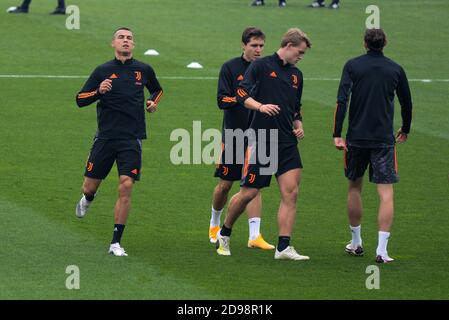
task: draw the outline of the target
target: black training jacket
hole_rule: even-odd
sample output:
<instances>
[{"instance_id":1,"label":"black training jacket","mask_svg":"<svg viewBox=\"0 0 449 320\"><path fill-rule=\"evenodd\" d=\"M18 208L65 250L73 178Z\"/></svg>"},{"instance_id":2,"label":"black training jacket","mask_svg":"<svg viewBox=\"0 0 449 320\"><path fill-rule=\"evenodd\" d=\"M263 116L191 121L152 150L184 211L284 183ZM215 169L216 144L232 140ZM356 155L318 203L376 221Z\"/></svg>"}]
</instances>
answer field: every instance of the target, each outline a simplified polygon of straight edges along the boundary
<instances>
[{"instance_id":1,"label":"black training jacket","mask_svg":"<svg viewBox=\"0 0 449 320\"><path fill-rule=\"evenodd\" d=\"M239 84L244 79L244 75L250 63L241 56L230 60L223 64L220 71L218 83L217 96L217 106L224 111L223 122L223 138L225 129L242 129L244 132L248 127L251 110L244 107L244 106L237 102L236 95L236 91Z\"/></svg>"},{"instance_id":2,"label":"black training jacket","mask_svg":"<svg viewBox=\"0 0 449 320\"><path fill-rule=\"evenodd\" d=\"M91 75L81 90L77 95L76 100L78 107L84 107L98 100L97 107L97 115L98 129L95 137L102 139L146 139L145 111L145 103L144 86L148 89L151 94L149 100L158 103L163 93L162 89L151 66L131 58L122 63L120 60L114 59L103 64L97 67ZM99 92L100 83L106 79L112 79L112 90L102 95Z\"/></svg>"},{"instance_id":3,"label":"black training jacket","mask_svg":"<svg viewBox=\"0 0 449 320\"><path fill-rule=\"evenodd\" d=\"M297 139L293 133L293 120L302 120L301 111L301 101L303 86L303 76L301 71L293 65L285 64L276 52L275 54L256 60L249 66L237 91L237 101L243 105L246 99L250 97L263 104L274 104L279 106L280 112L275 116L271 116L267 114L259 112L255 112L251 120L250 128L255 129L278 129L278 141L281 143L297 143Z\"/></svg>"},{"instance_id":4,"label":"black training jacket","mask_svg":"<svg viewBox=\"0 0 449 320\"><path fill-rule=\"evenodd\" d=\"M396 91L401 106L402 128L403 133L409 133L412 119L412 106L411 95L406 75L402 67L390 59L384 56L382 52L368 51L367 54L349 60L344 66L338 92L338 97L334 120L334 137L341 137L341 133L349 99L350 98L348 130L346 136L347 143L351 145L373 147L379 146L394 145L395 141L393 124L394 112L394 99Z\"/></svg>"}]
</instances>

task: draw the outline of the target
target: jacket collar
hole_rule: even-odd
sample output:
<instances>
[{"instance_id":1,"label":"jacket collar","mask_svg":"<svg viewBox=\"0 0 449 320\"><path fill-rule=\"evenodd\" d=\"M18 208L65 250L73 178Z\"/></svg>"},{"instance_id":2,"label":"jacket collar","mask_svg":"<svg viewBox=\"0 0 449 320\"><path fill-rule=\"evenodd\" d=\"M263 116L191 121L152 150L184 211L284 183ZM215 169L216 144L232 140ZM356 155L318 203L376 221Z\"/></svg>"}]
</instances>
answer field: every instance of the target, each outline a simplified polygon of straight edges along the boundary
<instances>
[{"instance_id":1,"label":"jacket collar","mask_svg":"<svg viewBox=\"0 0 449 320\"><path fill-rule=\"evenodd\" d=\"M248 65L252 62L246 60L246 58L245 60L242 53L241 58L242 62L246 65Z\"/></svg>"},{"instance_id":2,"label":"jacket collar","mask_svg":"<svg viewBox=\"0 0 449 320\"><path fill-rule=\"evenodd\" d=\"M381 51L368 50L367 53L368 55L373 56L384 56L383 52Z\"/></svg>"},{"instance_id":3,"label":"jacket collar","mask_svg":"<svg viewBox=\"0 0 449 320\"><path fill-rule=\"evenodd\" d=\"M135 58L131 58L124 61L126 62L123 63L115 57L114 58L114 62L119 65L128 65L133 63L134 59Z\"/></svg>"},{"instance_id":4,"label":"jacket collar","mask_svg":"<svg viewBox=\"0 0 449 320\"><path fill-rule=\"evenodd\" d=\"M284 60L280 58L280 56L276 53L278 52L275 52L272 57L273 57L274 61L282 67L289 67L292 65L288 63L284 64Z\"/></svg>"}]
</instances>

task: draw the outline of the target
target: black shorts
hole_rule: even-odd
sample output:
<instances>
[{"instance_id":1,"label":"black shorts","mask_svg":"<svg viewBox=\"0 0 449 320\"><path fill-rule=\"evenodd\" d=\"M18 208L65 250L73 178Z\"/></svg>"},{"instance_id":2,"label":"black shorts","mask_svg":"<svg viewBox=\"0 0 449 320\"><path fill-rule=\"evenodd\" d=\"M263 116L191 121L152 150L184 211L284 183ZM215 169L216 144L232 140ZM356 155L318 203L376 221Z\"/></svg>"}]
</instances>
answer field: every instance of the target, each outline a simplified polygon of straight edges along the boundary
<instances>
[{"instance_id":1,"label":"black shorts","mask_svg":"<svg viewBox=\"0 0 449 320\"><path fill-rule=\"evenodd\" d=\"M396 147L363 148L351 146L348 146L344 156L345 176L350 180L354 181L363 176L369 164L369 181L378 184L391 184L399 181L397 166L396 151Z\"/></svg>"},{"instance_id":2,"label":"black shorts","mask_svg":"<svg viewBox=\"0 0 449 320\"><path fill-rule=\"evenodd\" d=\"M119 176L123 175L128 176L138 181L140 179L141 163L142 150L141 145L141 140L137 139L127 140L112 140L98 139L96 138L93 144L88 158L84 176L95 179L106 179L115 161L117 164L118 172Z\"/></svg>"},{"instance_id":3,"label":"black shorts","mask_svg":"<svg viewBox=\"0 0 449 320\"><path fill-rule=\"evenodd\" d=\"M231 181L237 181L241 180L242 176L242 172L243 166L242 164L218 164L216 168L214 176L217 177L221 178L222 180Z\"/></svg>"},{"instance_id":4,"label":"black shorts","mask_svg":"<svg viewBox=\"0 0 449 320\"><path fill-rule=\"evenodd\" d=\"M243 157L242 158L241 161L236 161L238 160L236 151L234 146L233 155L231 161L226 161L226 155L227 151L222 142L222 150L219 164L217 164L214 176L222 179L228 181L238 181L242 179ZM245 154L245 148L242 152L242 156Z\"/></svg>"},{"instance_id":5,"label":"black shorts","mask_svg":"<svg viewBox=\"0 0 449 320\"><path fill-rule=\"evenodd\" d=\"M297 144L292 143L286 144L280 143L278 146L277 159L276 163L267 163L266 159L262 162L258 153L254 147L254 145L247 148L245 156L245 160L241 182L240 186L250 187L260 189L269 186L273 174L277 177L291 170L304 168L303 167ZM271 156L272 152L270 151L266 153ZM253 163L255 158L255 163Z\"/></svg>"}]
</instances>

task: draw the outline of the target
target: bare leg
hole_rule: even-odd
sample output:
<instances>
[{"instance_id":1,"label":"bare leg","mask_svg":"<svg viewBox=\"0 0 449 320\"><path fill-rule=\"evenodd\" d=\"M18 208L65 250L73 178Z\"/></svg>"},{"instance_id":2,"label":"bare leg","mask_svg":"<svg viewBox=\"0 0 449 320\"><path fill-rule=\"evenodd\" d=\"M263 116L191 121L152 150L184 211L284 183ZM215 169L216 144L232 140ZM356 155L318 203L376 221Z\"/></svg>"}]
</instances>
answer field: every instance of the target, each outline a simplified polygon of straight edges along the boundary
<instances>
[{"instance_id":1,"label":"bare leg","mask_svg":"<svg viewBox=\"0 0 449 320\"><path fill-rule=\"evenodd\" d=\"M349 180L348 197L347 202L348 214L349 222L352 227L356 227L361 224L362 214L362 200L361 196L363 180L363 176L354 181Z\"/></svg>"},{"instance_id":2,"label":"bare leg","mask_svg":"<svg viewBox=\"0 0 449 320\"><path fill-rule=\"evenodd\" d=\"M258 217L259 218L261 217L262 209L262 204L261 193L259 192L254 199L249 202L247 206L247 211L248 217L249 219Z\"/></svg>"},{"instance_id":3,"label":"bare leg","mask_svg":"<svg viewBox=\"0 0 449 320\"><path fill-rule=\"evenodd\" d=\"M377 190L379 195L380 201L378 216L378 223L379 231L388 232L390 231L393 222L394 210L394 199L393 184L377 184Z\"/></svg>"},{"instance_id":4,"label":"bare leg","mask_svg":"<svg viewBox=\"0 0 449 320\"><path fill-rule=\"evenodd\" d=\"M229 192L232 188L233 182L220 179L217 185L214 190L212 202L211 217L209 227L209 239L211 243L216 243L217 239L216 235L219 229L221 213L227 201Z\"/></svg>"},{"instance_id":5,"label":"bare leg","mask_svg":"<svg viewBox=\"0 0 449 320\"><path fill-rule=\"evenodd\" d=\"M93 196L97 191L102 181L103 180L90 178L88 177L84 177L84 183L83 181L82 191L84 195Z\"/></svg>"},{"instance_id":6,"label":"bare leg","mask_svg":"<svg viewBox=\"0 0 449 320\"><path fill-rule=\"evenodd\" d=\"M378 217L378 225L379 229L378 236L378 246L376 250L376 256L377 254L376 262L390 262L394 260L388 256L387 248L390 235L390 230L393 222L394 208L394 199L393 184L377 184L377 190L379 195L380 201Z\"/></svg>"},{"instance_id":7,"label":"bare leg","mask_svg":"<svg viewBox=\"0 0 449 320\"><path fill-rule=\"evenodd\" d=\"M94 199L94 197L102 181L102 180L85 177L84 180L82 188L83 196L79 201L76 206L76 215L78 218L82 218L86 215L88 210L91 203Z\"/></svg>"},{"instance_id":8,"label":"bare leg","mask_svg":"<svg viewBox=\"0 0 449 320\"><path fill-rule=\"evenodd\" d=\"M213 208L218 211L223 209L227 201L229 192L232 187L233 183L232 181L228 181L220 179L219 183L217 185L214 190L212 205L213 203Z\"/></svg>"},{"instance_id":9,"label":"bare leg","mask_svg":"<svg viewBox=\"0 0 449 320\"><path fill-rule=\"evenodd\" d=\"M241 187L240 191L231 198L227 214L225 219L224 224L227 228L232 228L233 225L238 218L243 212L250 201L254 199L259 193L259 189L252 188L246 187Z\"/></svg>"},{"instance_id":10,"label":"bare leg","mask_svg":"<svg viewBox=\"0 0 449 320\"><path fill-rule=\"evenodd\" d=\"M115 207L115 224L121 224L125 225L127 220L131 205L131 195L134 181L131 177L122 175L119 178L119 183L118 198Z\"/></svg>"},{"instance_id":11,"label":"bare leg","mask_svg":"<svg viewBox=\"0 0 449 320\"><path fill-rule=\"evenodd\" d=\"M301 175L301 169L298 168L288 171L277 178L281 195L281 200L278 213L279 239L274 258L277 259L300 260L308 260L311 258L299 254L290 243L291 236L295 222L297 205L296 205L299 192L299 186Z\"/></svg>"},{"instance_id":12,"label":"bare leg","mask_svg":"<svg viewBox=\"0 0 449 320\"><path fill-rule=\"evenodd\" d=\"M297 199L299 192L299 186L301 174L301 169L295 169L287 172L283 174L277 178L281 194L281 200L278 213L278 218L279 236L286 236L290 237L292 232L295 221L296 215L296 207Z\"/></svg>"}]
</instances>

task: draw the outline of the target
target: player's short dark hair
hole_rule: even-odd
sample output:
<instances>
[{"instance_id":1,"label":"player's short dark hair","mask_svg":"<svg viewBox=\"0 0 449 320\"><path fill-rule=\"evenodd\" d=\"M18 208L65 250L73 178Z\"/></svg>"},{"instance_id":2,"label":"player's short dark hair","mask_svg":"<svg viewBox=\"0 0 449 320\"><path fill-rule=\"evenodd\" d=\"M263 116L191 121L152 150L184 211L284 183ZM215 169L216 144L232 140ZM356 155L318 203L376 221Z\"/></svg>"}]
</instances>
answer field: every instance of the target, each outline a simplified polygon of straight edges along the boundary
<instances>
[{"instance_id":1,"label":"player's short dark hair","mask_svg":"<svg viewBox=\"0 0 449 320\"><path fill-rule=\"evenodd\" d=\"M243 31L242 36L242 41L245 45L251 41L251 38L259 38L263 40L265 40L265 35L262 31L262 30L256 27L248 27Z\"/></svg>"},{"instance_id":2,"label":"player's short dark hair","mask_svg":"<svg viewBox=\"0 0 449 320\"><path fill-rule=\"evenodd\" d=\"M370 50L377 51L382 51L386 44L386 36L383 30L381 29L367 29L364 36L364 40L368 49Z\"/></svg>"},{"instance_id":3,"label":"player's short dark hair","mask_svg":"<svg viewBox=\"0 0 449 320\"><path fill-rule=\"evenodd\" d=\"M122 30L126 30L131 32L132 34L133 32L130 28L126 27L120 27L116 29L113 33L113 38L115 38L115 34L119 31Z\"/></svg>"}]
</instances>

